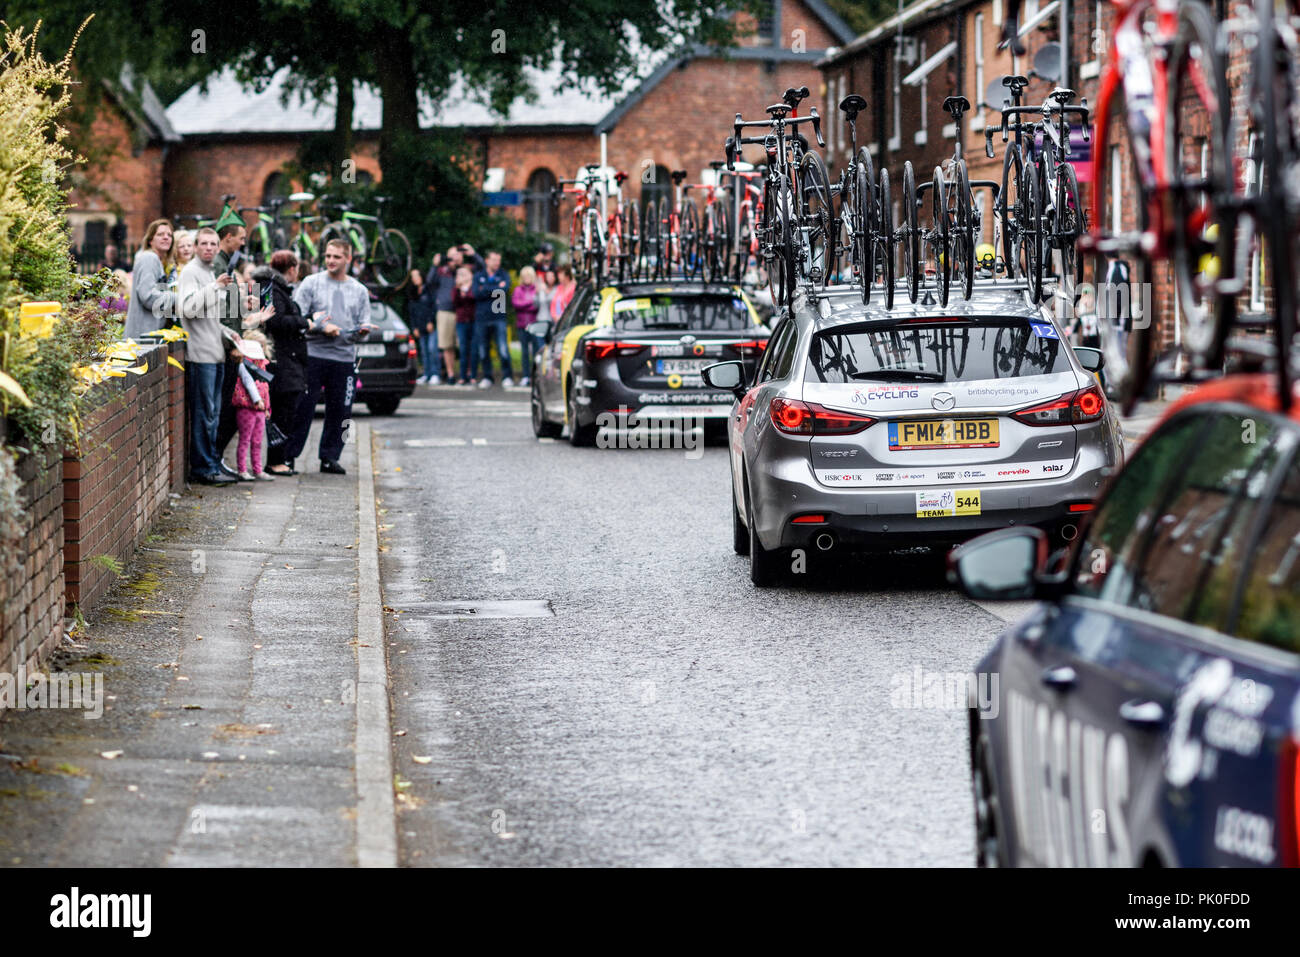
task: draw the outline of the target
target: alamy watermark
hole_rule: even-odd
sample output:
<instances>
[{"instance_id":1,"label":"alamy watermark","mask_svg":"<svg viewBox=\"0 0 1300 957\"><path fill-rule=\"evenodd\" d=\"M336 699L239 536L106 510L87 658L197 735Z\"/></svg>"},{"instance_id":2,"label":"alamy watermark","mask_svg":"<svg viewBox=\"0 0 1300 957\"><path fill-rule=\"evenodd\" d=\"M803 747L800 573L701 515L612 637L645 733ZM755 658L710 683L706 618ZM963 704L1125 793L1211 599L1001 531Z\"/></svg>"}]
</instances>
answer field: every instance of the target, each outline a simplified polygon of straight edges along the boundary
<instances>
[{"instance_id":1,"label":"alamy watermark","mask_svg":"<svg viewBox=\"0 0 1300 957\"><path fill-rule=\"evenodd\" d=\"M949 672L927 671L917 664L910 673L893 674L890 685L890 707L899 709L963 710L968 708L975 708L983 719L997 719L999 711L999 673Z\"/></svg>"},{"instance_id":2,"label":"alamy watermark","mask_svg":"<svg viewBox=\"0 0 1300 957\"><path fill-rule=\"evenodd\" d=\"M85 720L102 718L104 703L104 676L99 673L81 673L59 672L49 675L38 671L29 676L24 666L20 666L16 674L0 672L0 711L7 710L81 709Z\"/></svg>"},{"instance_id":3,"label":"alamy watermark","mask_svg":"<svg viewBox=\"0 0 1300 957\"><path fill-rule=\"evenodd\" d=\"M599 413L596 420L597 430L596 443L599 448L644 449L685 449L687 459L700 459L703 455L703 418L686 413L660 416L640 416L635 412L625 408Z\"/></svg>"}]
</instances>

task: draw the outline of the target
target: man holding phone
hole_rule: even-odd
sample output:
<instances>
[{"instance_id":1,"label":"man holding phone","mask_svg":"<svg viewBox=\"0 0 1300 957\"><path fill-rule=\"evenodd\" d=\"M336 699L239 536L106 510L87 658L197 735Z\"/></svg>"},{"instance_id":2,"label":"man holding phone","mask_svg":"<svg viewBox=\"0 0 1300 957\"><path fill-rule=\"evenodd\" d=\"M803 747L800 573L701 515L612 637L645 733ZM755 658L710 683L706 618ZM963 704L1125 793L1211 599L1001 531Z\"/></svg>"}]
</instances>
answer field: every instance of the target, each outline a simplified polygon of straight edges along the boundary
<instances>
[{"instance_id":1,"label":"man holding phone","mask_svg":"<svg viewBox=\"0 0 1300 957\"><path fill-rule=\"evenodd\" d=\"M291 466L306 444L319 394L324 389L326 406L319 451L321 473L347 474L339 461L343 450L345 422L350 419L355 382L356 343L367 339L373 327L370 321L370 296L364 285L347 275L352 256L352 245L340 239L332 239L326 245L324 256L325 272L317 272L303 279L294 294L294 301L313 324L307 335L307 391L301 397L294 428L285 445L284 458Z\"/></svg>"},{"instance_id":2,"label":"man holding phone","mask_svg":"<svg viewBox=\"0 0 1300 957\"><path fill-rule=\"evenodd\" d=\"M217 277L228 276L230 281L224 285L222 294L221 323L237 335L244 331L243 317L258 307L247 286L239 283L236 271L243 257L242 251L247 235L245 224L233 210L227 208L217 225L218 249L212 263L213 272ZM223 379L219 424L216 438L219 471L232 478L237 478L237 472L225 464L223 452L238 432L236 411L232 401L240 363L228 350Z\"/></svg>"}]
</instances>

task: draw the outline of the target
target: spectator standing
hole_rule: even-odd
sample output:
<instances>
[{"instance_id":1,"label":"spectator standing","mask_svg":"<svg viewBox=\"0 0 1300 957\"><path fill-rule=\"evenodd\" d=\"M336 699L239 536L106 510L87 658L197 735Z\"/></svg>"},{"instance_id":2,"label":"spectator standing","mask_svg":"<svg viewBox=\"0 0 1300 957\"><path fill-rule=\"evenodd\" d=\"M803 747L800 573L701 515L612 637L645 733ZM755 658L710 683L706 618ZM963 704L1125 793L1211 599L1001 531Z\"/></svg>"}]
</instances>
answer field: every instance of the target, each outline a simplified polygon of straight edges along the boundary
<instances>
[{"instance_id":1,"label":"spectator standing","mask_svg":"<svg viewBox=\"0 0 1300 957\"><path fill-rule=\"evenodd\" d=\"M525 266L520 271L519 282L512 295L512 302L515 308L517 334L521 347L521 385L529 385L531 381L530 373L533 367L533 360L540 347L538 338L527 332L527 326L535 322L545 300L543 292L544 284L538 277L534 266Z\"/></svg>"},{"instance_id":2,"label":"spectator standing","mask_svg":"<svg viewBox=\"0 0 1300 957\"><path fill-rule=\"evenodd\" d=\"M196 256L181 272L178 289L178 309L182 326L187 334L186 355L187 402L191 418L191 466L195 480L211 485L227 484L233 480L217 467L220 460L216 442L226 356L226 341L237 343L238 335L222 324L220 316L226 290L234 281L226 274L217 276L211 268L217 253L219 241L215 230L204 228L196 236Z\"/></svg>"},{"instance_id":3,"label":"spectator standing","mask_svg":"<svg viewBox=\"0 0 1300 957\"><path fill-rule=\"evenodd\" d=\"M459 249L454 247L448 251L445 259L435 255L434 265L426 279L426 295L432 299L437 340L436 345L442 355L446 378L449 384L455 383L457 371L455 356L457 332L457 321L454 299L456 284L456 273L459 263L464 260Z\"/></svg>"},{"instance_id":4,"label":"spectator standing","mask_svg":"<svg viewBox=\"0 0 1300 957\"><path fill-rule=\"evenodd\" d=\"M490 250L485 259L485 269L474 276L473 294L477 304L474 322L474 340L480 344L476 350L482 365L482 377L479 382L480 389L492 386L492 370L489 351L489 341L495 341L503 376L502 385L507 388L514 386L513 372L507 338L507 303L510 290L509 274L501 267L501 253Z\"/></svg>"},{"instance_id":5,"label":"spectator standing","mask_svg":"<svg viewBox=\"0 0 1300 957\"><path fill-rule=\"evenodd\" d=\"M194 234L187 230L175 231L174 242L174 261L178 273L190 260L194 254Z\"/></svg>"},{"instance_id":6,"label":"spectator standing","mask_svg":"<svg viewBox=\"0 0 1300 957\"><path fill-rule=\"evenodd\" d=\"M437 351L432 342L432 323L425 278L417 268L410 270L409 280L406 286L407 312L406 321L416 345L422 374L418 381L427 384L439 384L441 380L438 367Z\"/></svg>"},{"instance_id":7,"label":"spectator standing","mask_svg":"<svg viewBox=\"0 0 1300 957\"><path fill-rule=\"evenodd\" d=\"M105 246L103 258L97 266L97 270L107 268L112 271L124 268L124 264L119 258L119 251L116 245L110 243Z\"/></svg>"},{"instance_id":8,"label":"spectator standing","mask_svg":"<svg viewBox=\"0 0 1300 957\"><path fill-rule=\"evenodd\" d=\"M560 319L576 291L576 284L571 268L567 266L560 266L556 272L558 282L552 294L550 306L552 320L556 322Z\"/></svg>"},{"instance_id":9,"label":"spectator standing","mask_svg":"<svg viewBox=\"0 0 1300 957\"><path fill-rule=\"evenodd\" d=\"M1118 259L1114 252L1107 253L1108 263L1102 286L1098 291L1098 312L1101 319L1113 322L1115 326L1121 355L1127 355L1128 337L1132 329L1133 318L1131 276L1129 264L1124 260Z\"/></svg>"},{"instance_id":10,"label":"spectator standing","mask_svg":"<svg viewBox=\"0 0 1300 957\"><path fill-rule=\"evenodd\" d=\"M453 299L456 321L456 329L460 353L461 385L470 387L477 365L477 358L472 349L474 345L474 321L477 304L473 294L473 269L467 265L461 265L456 272Z\"/></svg>"},{"instance_id":11,"label":"spectator standing","mask_svg":"<svg viewBox=\"0 0 1300 957\"><path fill-rule=\"evenodd\" d=\"M228 212L217 224L219 247L212 265L215 275L230 274L232 281L224 290L221 322L237 335L242 332L240 303L244 291L235 272L242 257L241 251L246 239L246 229L241 219L234 212ZM224 463L224 451L237 433L237 421L232 399L238 375L238 361L228 354L223 380L223 388L217 437L218 463L219 470L234 478L238 477L237 471Z\"/></svg>"},{"instance_id":12,"label":"spectator standing","mask_svg":"<svg viewBox=\"0 0 1300 957\"><path fill-rule=\"evenodd\" d=\"M175 294L167 289L167 281L174 268L172 257L173 235L170 221L159 219L149 224L141 251L136 255L131 276L131 293L123 335L129 339L136 339L146 333L170 324L169 320L175 316Z\"/></svg>"},{"instance_id":13,"label":"spectator standing","mask_svg":"<svg viewBox=\"0 0 1300 957\"><path fill-rule=\"evenodd\" d=\"M239 481L270 480L274 478L262 470L262 439L271 404L270 392L268 383L254 376L247 366L249 362L264 372L270 363L264 347L269 345L263 333L254 331L245 335L233 354L240 359L238 367L238 379L232 399L236 412L239 436L236 457Z\"/></svg>"},{"instance_id":14,"label":"spectator standing","mask_svg":"<svg viewBox=\"0 0 1300 957\"><path fill-rule=\"evenodd\" d=\"M272 340L274 361L270 369L274 376L270 386L270 420L286 437L286 443L267 446L266 471L273 475L296 475L292 461L285 461L285 446L296 425L297 410L307 390L306 368L308 359L306 337L311 328L311 321L303 315L293 296L292 286L298 281L299 260L289 250L279 250L272 255L269 265L255 272L255 280L265 287L269 285L271 313L262 326Z\"/></svg>"},{"instance_id":15,"label":"spectator standing","mask_svg":"<svg viewBox=\"0 0 1300 957\"><path fill-rule=\"evenodd\" d=\"M294 298L304 315L311 316L316 326L307 339L307 389L298 406L295 430L286 443L285 456L287 461L295 460L305 445L313 419L317 396L324 390L326 407L319 449L320 472L335 474L347 474L339 461L343 450L345 421L350 419L355 380L356 342L367 339L373 326L369 322L370 298L365 286L347 274L354 250L345 240L333 239L326 244L324 259L325 272L319 272L305 278L295 291Z\"/></svg>"}]
</instances>

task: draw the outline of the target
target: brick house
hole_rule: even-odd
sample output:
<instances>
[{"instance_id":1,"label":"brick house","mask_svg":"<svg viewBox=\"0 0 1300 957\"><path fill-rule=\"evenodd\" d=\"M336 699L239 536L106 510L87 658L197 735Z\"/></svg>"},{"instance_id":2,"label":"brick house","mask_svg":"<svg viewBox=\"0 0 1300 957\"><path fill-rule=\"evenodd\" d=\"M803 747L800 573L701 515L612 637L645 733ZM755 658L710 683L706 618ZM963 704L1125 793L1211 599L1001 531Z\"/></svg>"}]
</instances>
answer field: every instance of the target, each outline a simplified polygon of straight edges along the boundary
<instances>
[{"instance_id":1,"label":"brick house","mask_svg":"<svg viewBox=\"0 0 1300 957\"><path fill-rule=\"evenodd\" d=\"M559 178L572 178L582 165L601 159L602 133L608 164L639 178L639 198L670 192L669 170L686 168L697 181L713 159L722 159L722 146L735 111L758 114L787 87L807 85L816 95L821 83L816 63L854 34L823 0L772 0L771 15L753 23L752 34L724 55L698 47L647 56L639 75L613 96L586 87L560 93L558 72L533 71L531 78L539 97L533 104L517 101L503 120L458 87L436 105L421 100L421 125L459 130L482 151L488 175L485 189L519 194L520 204L510 208L535 231L560 231L560 217L549 206L549 190ZM286 72L281 72L260 92L244 88L228 70L183 93L164 113L175 140L159 137L154 153L146 154L160 166L148 180L149 211L174 215L216 212L225 193L235 193L242 205L254 205L302 185L288 182L282 167L296 156L303 137L333 130L333 100L310 101L285 91ZM377 151L382 103L375 90L358 85L355 91L353 157L358 178L380 178ZM119 167L135 159L123 146L105 179L119 183L126 177ZM132 219L129 229L134 244L141 234Z\"/></svg>"},{"instance_id":2,"label":"brick house","mask_svg":"<svg viewBox=\"0 0 1300 957\"><path fill-rule=\"evenodd\" d=\"M1001 0L920 0L819 62L828 92L828 107L849 92L858 92L868 100L868 112L858 120L858 145L868 145L878 168L889 168L895 195L895 222L898 218L898 194L903 162L911 160L919 183L929 181L935 166L952 156L957 134L941 104L946 96L959 93L970 100L973 110L965 116L964 152L971 179L1000 181L1004 154L1000 136L994 139L996 159L988 160L984 151L984 128L1000 118L985 100L985 91L1005 73L1025 74L1032 80L1024 102L1039 104L1055 86L1069 86L1093 108L1115 13L1106 0L1072 0L1067 22L1062 25L1060 0L1025 0L1021 20L1026 56L1016 57L1008 50L998 50L1005 10ZM1122 209L1121 198L1132 190L1132 170L1123 138L1112 125L1105 210ZM1154 311L1162 342L1172 343L1179 334L1171 267L1161 262L1155 269ZM1074 162L1085 208L1091 206L1091 146L1075 140ZM976 201L983 209L983 241L992 241L992 191L977 191ZM833 177L848 157L847 135L840 135L827 154ZM1059 73L1062 31L1066 55L1065 73ZM1123 223L1125 231L1135 228L1132 222Z\"/></svg>"}]
</instances>

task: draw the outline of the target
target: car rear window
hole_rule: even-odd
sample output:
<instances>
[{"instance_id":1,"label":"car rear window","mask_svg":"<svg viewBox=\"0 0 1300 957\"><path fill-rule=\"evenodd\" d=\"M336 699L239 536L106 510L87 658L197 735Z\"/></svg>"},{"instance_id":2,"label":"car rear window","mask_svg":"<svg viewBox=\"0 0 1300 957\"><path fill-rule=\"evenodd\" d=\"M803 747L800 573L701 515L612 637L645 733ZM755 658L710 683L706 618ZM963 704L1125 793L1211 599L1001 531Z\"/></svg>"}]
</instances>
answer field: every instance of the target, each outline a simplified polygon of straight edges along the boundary
<instances>
[{"instance_id":1,"label":"car rear window","mask_svg":"<svg viewBox=\"0 0 1300 957\"><path fill-rule=\"evenodd\" d=\"M967 381L1052 374L1070 370L1064 344L1049 323L1031 322L1023 317L954 323L913 320L868 328L856 326L819 332L811 342L805 378L809 382L842 383L857 381Z\"/></svg>"},{"instance_id":2,"label":"car rear window","mask_svg":"<svg viewBox=\"0 0 1300 957\"><path fill-rule=\"evenodd\" d=\"M722 295L700 295L678 296L661 294L638 297L630 296L613 303L613 326L622 331L676 330L696 332L703 331L740 331L750 328L750 315L744 299L738 296Z\"/></svg>"}]
</instances>

